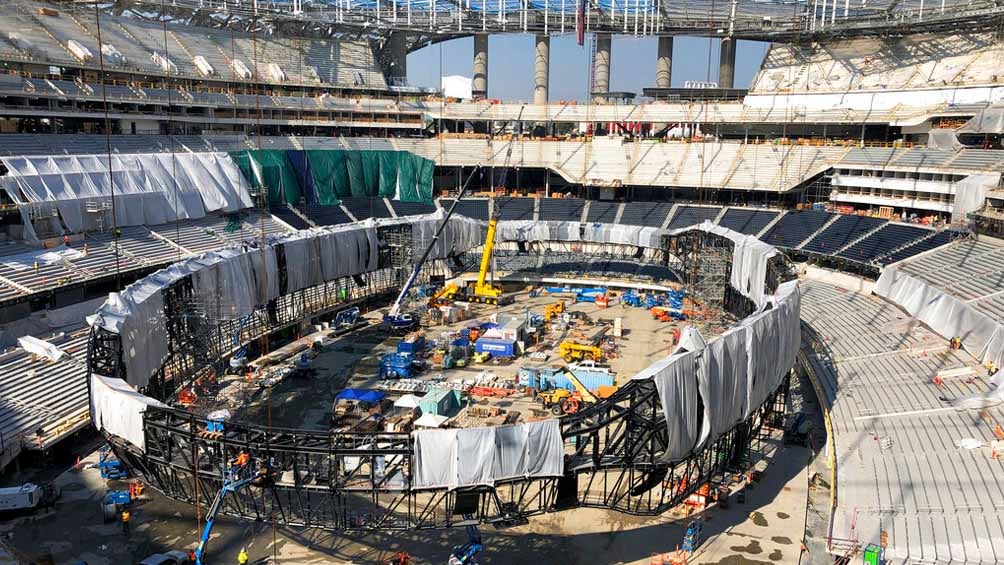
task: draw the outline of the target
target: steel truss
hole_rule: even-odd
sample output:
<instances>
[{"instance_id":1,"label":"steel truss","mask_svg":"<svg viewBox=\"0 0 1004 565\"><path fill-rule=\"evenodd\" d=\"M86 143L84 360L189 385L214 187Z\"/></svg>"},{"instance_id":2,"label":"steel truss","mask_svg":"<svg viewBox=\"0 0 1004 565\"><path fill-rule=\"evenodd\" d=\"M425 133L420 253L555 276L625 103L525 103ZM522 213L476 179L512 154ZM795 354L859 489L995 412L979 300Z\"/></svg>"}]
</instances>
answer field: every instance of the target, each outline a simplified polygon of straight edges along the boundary
<instances>
[{"instance_id":1,"label":"steel truss","mask_svg":"<svg viewBox=\"0 0 1004 565\"><path fill-rule=\"evenodd\" d=\"M501 527L521 523L531 515L576 507L606 508L638 516L656 516L682 503L703 484L723 482L750 465L767 430L780 426L787 402L788 379L744 421L682 461L664 461L668 433L659 397L653 381L630 381L606 401L560 420L565 449L565 473L562 477L504 481L490 487L420 490L410 488L414 446L408 433L323 432L258 426L242 422L229 422L222 433L208 433L206 420L197 414L167 407L149 407L144 416L145 452L114 436L108 438L116 453L133 473L167 496L189 503L207 506L221 487L227 467L242 451L256 461L266 461L277 472L274 484L239 492L226 500L223 513L248 519L274 521L278 524L337 530L394 530L451 527L470 513L480 521ZM407 259L404 248L381 256L381 269L364 277L349 277L287 294L255 311L250 322L239 328L239 343L247 343L295 323L331 313L352 304L377 301L400 286L402 267L393 264ZM232 346L233 320L219 320L216 328L205 329L202 317L191 315L191 284L180 280L165 299L171 354L156 382L147 392L164 398L222 360ZM116 335L94 329L89 350L89 370L124 377ZM687 269L687 254L700 254L702 244L723 249L721 240L690 237L667 242L663 255L667 264L674 255ZM774 287L795 272L782 258L767 269ZM738 318L751 311L748 301L724 299L722 308ZM389 245L404 234L386 234ZM279 273L284 272L284 262L279 259Z\"/></svg>"}]
</instances>

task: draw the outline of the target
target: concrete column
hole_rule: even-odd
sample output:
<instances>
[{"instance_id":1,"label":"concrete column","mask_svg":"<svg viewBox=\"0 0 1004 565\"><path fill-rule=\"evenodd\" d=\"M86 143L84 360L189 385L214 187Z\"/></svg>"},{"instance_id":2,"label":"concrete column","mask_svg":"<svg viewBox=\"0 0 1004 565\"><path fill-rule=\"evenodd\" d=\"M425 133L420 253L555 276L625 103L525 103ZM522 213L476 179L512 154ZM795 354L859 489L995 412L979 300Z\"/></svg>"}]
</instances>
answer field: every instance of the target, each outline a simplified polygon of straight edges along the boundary
<instances>
[{"instance_id":1,"label":"concrete column","mask_svg":"<svg viewBox=\"0 0 1004 565\"><path fill-rule=\"evenodd\" d=\"M534 104L546 104L548 101L549 79L549 36L543 35L536 35L536 41L534 67Z\"/></svg>"},{"instance_id":2,"label":"concrete column","mask_svg":"<svg viewBox=\"0 0 1004 565\"><path fill-rule=\"evenodd\" d=\"M656 70L656 88L671 88L671 75L673 51L673 36L660 36L658 39Z\"/></svg>"},{"instance_id":3,"label":"concrete column","mask_svg":"<svg viewBox=\"0 0 1004 565\"><path fill-rule=\"evenodd\" d=\"M488 39L489 35L484 33L474 34L473 81L472 88L474 95L487 97L488 93Z\"/></svg>"},{"instance_id":4,"label":"concrete column","mask_svg":"<svg viewBox=\"0 0 1004 565\"><path fill-rule=\"evenodd\" d=\"M597 34L596 39L596 50L594 62L594 72L593 70L594 82L592 89L592 93L600 93L600 96L595 97L596 102L605 102L607 98L601 94L609 93L609 87L611 56L612 36L609 34Z\"/></svg>"},{"instance_id":5,"label":"concrete column","mask_svg":"<svg viewBox=\"0 0 1004 565\"><path fill-rule=\"evenodd\" d=\"M400 79L402 86L405 82L407 77L407 60L408 38L406 33L402 32L394 32L389 35L384 49L386 56L387 72L387 76L392 79Z\"/></svg>"},{"instance_id":6,"label":"concrete column","mask_svg":"<svg viewBox=\"0 0 1004 565\"><path fill-rule=\"evenodd\" d=\"M720 59L719 76L718 83L720 88L734 88L734 75L736 59L736 39L732 38L726 38L721 41Z\"/></svg>"}]
</instances>

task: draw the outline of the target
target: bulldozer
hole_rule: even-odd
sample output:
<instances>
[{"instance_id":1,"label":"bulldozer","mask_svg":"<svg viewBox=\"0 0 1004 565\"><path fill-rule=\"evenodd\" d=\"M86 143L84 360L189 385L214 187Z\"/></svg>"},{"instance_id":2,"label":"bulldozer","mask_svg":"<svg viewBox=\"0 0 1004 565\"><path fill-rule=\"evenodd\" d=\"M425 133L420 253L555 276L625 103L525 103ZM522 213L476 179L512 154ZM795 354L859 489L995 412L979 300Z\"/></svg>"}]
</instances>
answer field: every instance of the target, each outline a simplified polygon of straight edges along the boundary
<instances>
[{"instance_id":1,"label":"bulldozer","mask_svg":"<svg viewBox=\"0 0 1004 565\"><path fill-rule=\"evenodd\" d=\"M539 402L546 408L550 409L551 413L557 416L565 414L575 414L581 410L613 395L619 387L613 386L600 386L595 393L589 391L583 383L569 370L565 368L564 373L575 389L574 392L561 388L539 393L534 399Z\"/></svg>"},{"instance_id":2,"label":"bulldozer","mask_svg":"<svg viewBox=\"0 0 1004 565\"><path fill-rule=\"evenodd\" d=\"M563 341L559 346L558 353L568 363L584 360L601 361L603 358L603 353L601 349L595 346L582 344L571 341Z\"/></svg>"}]
</instances>

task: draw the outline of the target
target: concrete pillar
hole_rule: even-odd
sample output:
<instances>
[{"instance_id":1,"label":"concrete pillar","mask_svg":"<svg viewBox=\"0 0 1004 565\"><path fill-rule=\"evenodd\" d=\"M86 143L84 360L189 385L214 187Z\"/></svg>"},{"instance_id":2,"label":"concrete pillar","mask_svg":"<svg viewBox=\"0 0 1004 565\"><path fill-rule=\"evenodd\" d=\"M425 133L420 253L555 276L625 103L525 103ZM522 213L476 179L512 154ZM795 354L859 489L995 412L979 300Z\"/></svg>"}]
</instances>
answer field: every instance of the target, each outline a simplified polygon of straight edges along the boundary
<instances>
[{"instance_id":1,"label":"concrete pillar","mask_svg":"<svg viewBox=\"0 0 1004 565\"><path fill-rule=\"evenodd\" d=\"M594 82L592 86L592 92L601 94L595 98L596 101L601 102L607 101L604 94L609 92L609 87L611 56L612 36L609 34L597 34L596 39L596 49L593 74L594 78Z\"/></svg>"},{"instance_id":2,"label":"concrete pillar","mask_svg":"<svg viewBox=\"0 0 1004 565\"><path fill-rule=\"evenodd\" d=\"M549 36L543 35L537 35L535 43L534 78L534 104L546 104L548 101L549 79Z\"/></svg>"},{"instance_id":3,"label":"concrete pillar","mask_svg":"<svg viewBox=\"0 0 1004 565\"><path fill-rule=\"evenodd\" d=\"M736 39L732 38L726 38L721 41L720 59L719 76L718 83L720 88L734 88L734 77L736 58Z\"/></svg>"},{"instance_id":4,"label":"concrete pillar","mask_svg":"<svg viewBox=\"0 0 1004 565\"><path fill-rule=\"evenodd\" d=\"M671 75L673 51L673 36L660 36L658 39L658 44L656 68L656 88L671 88Z\"/></svg>"},{"instance_id":5,"label":"concrete pillar","mask_svg":"<svg viewBox=\"0 0 1004 565\"><path fill-rule=\"evenodd\" d=\"M386 55L385 59L387 66L387 76L395 83L398 79L401 85L405 84L407 76L407 61L408 39L407 34L403 32L393 32L388 37L384 49Z\"/></svg>"},{"instance_id":6,"label":"concrete pillar","mask_svg":"<svg viewBox=\"0 0 1004 565\"><path fill-rule=\"evenodd\" d=\"M474 95L487 97L488 93L488 34L484 33L479 33L474 35L473 81L472 88Z\"/></svg>"}]
</instances>

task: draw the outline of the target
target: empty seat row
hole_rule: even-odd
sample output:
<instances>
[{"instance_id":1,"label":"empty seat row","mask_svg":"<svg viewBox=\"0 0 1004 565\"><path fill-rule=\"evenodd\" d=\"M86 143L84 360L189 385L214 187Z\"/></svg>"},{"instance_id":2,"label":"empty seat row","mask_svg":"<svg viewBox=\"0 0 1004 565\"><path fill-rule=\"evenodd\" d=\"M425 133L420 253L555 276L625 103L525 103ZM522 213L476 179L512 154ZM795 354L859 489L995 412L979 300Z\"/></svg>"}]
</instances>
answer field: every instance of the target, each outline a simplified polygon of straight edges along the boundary
<instances>
[{"instance_id":1,"label":"empty seat row","mask_svg":"<svg viewBox=\"0 0 1004 565\"><path fill-rule=\"evenodd\" d=\"M841 252L837 256L846 259L863 263L871 262L880 256L889 253L893 250L906 246L930 233L928 229L902 224L888 223L877 231Z\"/></svg>"},{"instance_id":2,"label":"empty seat row","mask_svg":"<svg viewBox=\"0 0 1004 565\"><path fill-rule=\"evenodd\" d=\"M661 227L671 211L673 207L673 203L654 202L629 202L624 205L624 209L619 223L627 225L650 227Z\"/></svg>"},{"instance_id":3,"label":"empty seat row","mask_svg":"<svg viewBox=\"0 0 1004 565\"><path fill-rule=\"evenodd\" d=\"M826 224L832 217L832 213L816 210L796 210L786 214L777 221L761 238L766 243L779 247L794 248Z\"/></svg>"},{"instance_id":4,"label":"empty seat row","mask_svg":"<svg viewBox=\"0 0 1004 565\"><path fill-rule=\"evenodd\" d=\"M831 254L841 249L871 231L885 224L886 220L882 219L855 215L847 215L839 217L804 245L802 249L810 252L824 254Z\"/></svg>"},{"instance_id":5,"label":"empty seat row","mask_svg":"<svg viewBox=\"0 0 1004 565\"><path fill-rule=\"evenodd\" d=\"M583 209L585 205L585 201L581 199L563 198L565 199L545 198L539 200L539 219L547 221L580 221Z\"/></svg>"},{"instance_id":6,"label":"empty seat row","mask_svg":"<svg viewBox=\"0 0 1004 565\"><path fill-rule=\"evenodd\" d=\"M679 229L699 224L705 221L713 221L721 212L721 207L693 206L681 206L677 207L675 214L668 226L669 229Z\"/></svg>"},{"instance_id":7,"label":"empty seat row","mask_svg":"<svg viewBox=\"0 0 1004 565\"><path fill-rule=\"evenodd\" d=\"M748 235L757 235L771 222L776 218L780 212L771 210L756 210L741 208L728 208L717 224L734 231Z\"/></svg>"}]
</instances>

